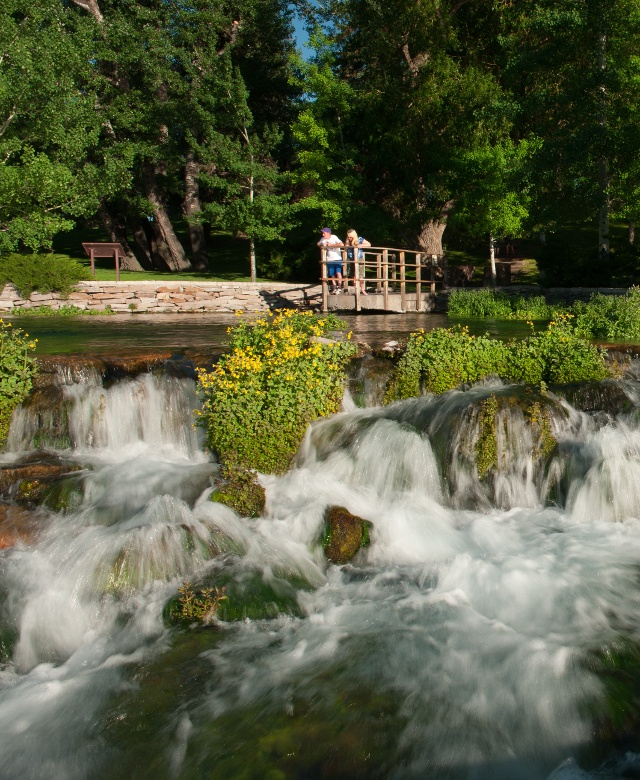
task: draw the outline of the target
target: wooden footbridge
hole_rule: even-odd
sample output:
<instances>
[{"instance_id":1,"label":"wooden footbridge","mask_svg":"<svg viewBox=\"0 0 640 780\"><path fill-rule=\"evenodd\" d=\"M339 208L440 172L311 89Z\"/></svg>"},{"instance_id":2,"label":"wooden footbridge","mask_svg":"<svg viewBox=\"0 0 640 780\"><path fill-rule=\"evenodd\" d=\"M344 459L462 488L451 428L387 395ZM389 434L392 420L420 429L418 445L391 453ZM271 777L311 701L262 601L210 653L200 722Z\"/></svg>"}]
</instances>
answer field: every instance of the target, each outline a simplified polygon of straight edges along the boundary
<instances>
[{"instance_id":1,"label":"wooden footbridge","mask_svg":"<svg viewBox=\"0 0 640 780\"><path fill-rule=\"evenodd\" d=\"M340 247L342 258L342 280L336 292L331 291L332 281L327 272L327 248L321 247L322 310L326 312L330 310L360 311L415 312L431 311L434 306L436 285L445 286L446 274L446 264L444 256L427 254L412 250L383 247L362 247ZM350 248L356 259L349 259L347 253Z\"/></svg>"}]
</instances>

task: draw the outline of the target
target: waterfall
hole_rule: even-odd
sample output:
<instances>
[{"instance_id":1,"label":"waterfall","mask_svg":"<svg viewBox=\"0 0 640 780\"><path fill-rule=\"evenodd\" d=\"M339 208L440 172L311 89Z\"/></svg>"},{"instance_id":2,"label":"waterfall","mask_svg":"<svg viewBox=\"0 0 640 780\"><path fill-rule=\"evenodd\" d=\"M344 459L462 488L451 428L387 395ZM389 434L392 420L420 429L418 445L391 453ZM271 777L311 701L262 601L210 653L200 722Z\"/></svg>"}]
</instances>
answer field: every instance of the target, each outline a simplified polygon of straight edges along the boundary
<instances>
[{"instance_id":1,"label":"waterfall","mask_svg":"<svg viewBox=\"0 0 640 780\"><path fill-rule=\"evenodd\" d=\"M581 412L562 389L543 393L490 381L462 390L381 406L354 407L310 427L289 474L259 477L268 495L265 516L251 521L210 499L218 468L192 424L197 401L193 380L148 373L109 382L98 372L59 371L53 384L15 414L2 464L7 475L51 461L73 469L42 480L46 497L38 501L21 484L5 487L0 528L14 522L20 539L0 551L0 776L75 780L112 777L521 778L626 777L639 766L640 682L640 471L639 383L632 379L614 384L625 404ZM325 511L333 504L371 522L371 541L348 565L327 565L321 547ZM184 582L217 586L228 598L227 612L210 628L172 622L167 608ZM352 395L379 403L376 381Z\"/></svg>"}]
</instances>

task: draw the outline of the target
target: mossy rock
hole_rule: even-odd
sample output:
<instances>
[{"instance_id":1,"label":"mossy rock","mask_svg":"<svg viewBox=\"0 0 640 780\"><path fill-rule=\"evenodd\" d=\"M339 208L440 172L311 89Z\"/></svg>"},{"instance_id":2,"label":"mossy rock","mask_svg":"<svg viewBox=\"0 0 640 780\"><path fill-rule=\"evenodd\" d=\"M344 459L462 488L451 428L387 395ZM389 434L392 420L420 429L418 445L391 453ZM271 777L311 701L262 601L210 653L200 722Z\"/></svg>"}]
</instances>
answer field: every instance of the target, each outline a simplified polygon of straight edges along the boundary
<instances>
[{"instance_id":1,"label":"mossy rock","mask_svg":"<svg viewBox=\"0 0 640 780\"><path fill-rule=\"evenodd\" d=\"M226 466L221 470L225 481L211 495L210 500L228 506L243 517L255 518L260 516L264 511L266 499L264 488L258 482L255 472L237 467Z\"/></svg>"},{"instance_id":2,"label":"mossy rock","mask_svg":"<svg viewBox=\"0 0 640 780\"><path fill-rule=\"evenodd\" d=\"M565 415L564 411L555 401L540 393L533 393L529 395L509 396L492 394L487 398L472 405L467 412L470 419L477 418L478 434L473 449L479 479L485 479L502 470L512 459L507 451L500 451L498 440L508 441L507 430L507 420L509 415L516 411L521 412L525 424L530 430L533 445L532 454L535 461L543 465L557 448L557 441L553 432L553 418L559 414Z\"/></svg>"},{"instance_id":3,"label":"mossy rock","mask_svg":"<svg viewBox=\"0 0 640 780\"><path fill-rule=\"evenodd\" d=\"M51 483L42 485L43 489L40 495L40 503L50 509L57 512L66 512L74 510L81 506L84 496L84 475L78 474L70 474L55 480Z\"/></svg>"},{"instance_id":4,"label":"mossy rock","mask_svg":"<svg viewBox=\"0 0 640 780\"><path fill-rule=\"evenodd\" d=\"M281 615L303 616L297 597L298 589L290 582L284 579L276 578L265 579L259 572L248 572L235 577L228 573L219 573L193 587L194 593L199 596L208 589L225 595L216 608L216 619L226 622L234 622L248 619L255 620L274 619ZM182 618L182 603L178 594L167 603L164 612L165 622L172 623L195 622L191 619Z\"/></svg>"},{"instance_id":5,"label":"mossy rock","mask_svg":"<svg viewBox=\"0 0 640 780\"><path fill-rule=\"evenodd\" d=\"M620 383L614 380L602 380L553 387L555 393L563 397L578 410L589 413L601 411L616 416L620 414L633 412L635 406L626 393Z\"/></svg>"},{"instance_id":6,"label":"mossy rock","mask_svg":"<svg viewBox=\"0 0 640 780\"><path fill-rule=\"evenodd\" d=\"M600 738L609 740L634 737L640 728L640 644L629 638L620 637L607 645L593 652L587 657L585 664L588 669L597 675L603 686L605 695L604 700L600 699L590 713L594 720L595 732Z\"/></svg>"},{"instance_id":7,"label":"mossy rock","mask_svg":"<svg viewBox=\"0 0 640 780\"><path fill-rule=\"evenodd\" d=\"M370 541L370 535L371 523L351 513L343 507L333 506L327 511L323 533L322 544L327 560L332 563L340 565L350 562L360 549L367 546Z\"/></svg>"}]
</instances>

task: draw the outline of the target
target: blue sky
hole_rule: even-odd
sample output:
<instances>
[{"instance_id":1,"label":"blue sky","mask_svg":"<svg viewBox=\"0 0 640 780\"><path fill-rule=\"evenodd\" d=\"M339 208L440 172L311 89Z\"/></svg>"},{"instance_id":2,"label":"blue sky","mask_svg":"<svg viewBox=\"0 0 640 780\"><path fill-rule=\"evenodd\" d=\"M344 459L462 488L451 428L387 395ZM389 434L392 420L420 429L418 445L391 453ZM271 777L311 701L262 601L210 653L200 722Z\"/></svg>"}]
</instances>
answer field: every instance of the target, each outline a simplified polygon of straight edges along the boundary
<instances>
[{"instance_id":1,"label":"blue sky","mask_svg":"<svg viewBox=\"0 0 640 780\"><path fill-rule=\"evenodd\" d=\"M294 25L294 38L297 46L302 52L303 56L309 56L311 52L307 45L308 37L307 33L304 28L304 22L300 16L294 11L293 23Z\"/></svg>"}]
</instances>

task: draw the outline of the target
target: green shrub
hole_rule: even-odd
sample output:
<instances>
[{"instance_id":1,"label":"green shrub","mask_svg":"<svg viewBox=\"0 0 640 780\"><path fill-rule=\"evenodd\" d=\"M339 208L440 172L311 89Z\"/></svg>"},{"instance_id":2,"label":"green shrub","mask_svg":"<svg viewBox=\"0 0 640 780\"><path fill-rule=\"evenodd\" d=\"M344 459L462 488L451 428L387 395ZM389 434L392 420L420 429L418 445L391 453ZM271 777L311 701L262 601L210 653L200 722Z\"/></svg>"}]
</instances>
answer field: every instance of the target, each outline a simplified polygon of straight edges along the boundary
<instances>
[{"instance_id":1,"label":"green shrub","mask_svg":"<svg viewBox=\"0 0 640 780\"><path fill-rule=\"evenodd\" d=\"M202 370L199 375L199 391L204 403L197 422L207 429L208 445L217 452L223 464L270 473L282 473L288 468L310 421L339 411L344 390L346 361L358 350L348 337L342 340L331 338L332 332L344 324L331 315L319 318L309 313L283 310L251 323L244 322L231 330L230 353L222 357L212 372Z\"/></svg>"},{"instance_id":2,"label":"green shrub","mask_svg":"<svg viewBox=\"0 0 640 780\"><path fill-rule=\"evenodd\" d=\"M538 320L551 319L555 314L557 307L553 307L546 302L543 296L511 296L503 292L486 289L479 290L454 290L450 295L448 305L448 314L453 317L468 318L490 317L498 319L517 320Z\"/></svg>"},{"instance_id":3,"label":"green shrub","mask_svg":"<svg viewBox=\"0 0 640 780\"><path fill-rule=\"evenodd\" d=\"M0 319L0 443L4 442L8 434L12 415L15 408L24 400L32 389L33 379L37 371L37 364L35 360L30 354L36 347L37 339L29 340L29 336L19 328L14 328L10 323L6 323Z\"/></svg>"},{"instance_id":4,"label":"green shrub","mask_svg":"<svg viewBox=\"0 0 640 780\"><path fill-rule=\"evenodd\" d=\"M477 337L469 335L468 328L459 326L451 329L435 329L427 333L422 330L410 336L404 353L400 359L388 386L385 398L386 402L417 396L422 391L441 393L465 383L476 381L490 374L506 375L509 352L507 345L486 335Z\"/></svg>"},{"instance_id":5,"label":"green shrub","mask_svg":"<svg viewBox=\"0 0 640 780\"><path fill-rule=\"evenodd\" d=\"M509 297L504 293L486 289L478 290L455 290L451 292L448 301L448 316L466 318L485 317L506 318L511 312Z\"/></svg>"},{"instance_id":6,"label":"green shrub","mask_svg":"<svg viewBox=\"0 0 640 780\"><path fill-rule=\"evenodd\" d=\"M549 324L546 331L506 344L487 335L480 337L470 336L466 328L436 329L428 333L421 331L410 336L406 349L390 379L385 397L386 402L417 396L423 391L441 393L465 383L479 380L491 374L496 374L506 380L526 384L552 383L557 384L606 378L610 373L605 364L604 352L586 341L571 323L572 315L562 314Z\"/></svg>"},{"instance_id":7,"label":"green shrub","mask_svg":"<svg viewBox=\"0 0 640 780\"><path fill-rule=\"evenodd\" d=\"M586 341L572 323L573 315L563 314L550 322L546 330L510 345L512 357L506 378L516 382L531 384L547 383L560 384L581 381L602 379L609 375L604 359L605 353Z\"/></svg>"},{"instance_id":8,"label":"green shrub","mask_svg":"<svg viewBox=\"0 0 640 780\"><path fill-rule=\"evenodd\" d=\"M605 295L600 293L592 295L588 303L578 302L574 303L573 310L576 316L576 326L579 331L588 338L601 339L629 339L640 338L640 287L633 287L623 296Z\"/></svg>"},{"instance_id":9,"label":"green shrub","mask_svg":"<svg viewBox=\"0 0 640 780\"><path fill-rule=\"evenodd\" d=\"M58 254L11 254L0 257L0 283L5 284L9 282L13 283L22 297L27 298L35 291L42 293L59 292L64 296L68 295L74 285L86 277L86 270L80 262L66 255Z\"/></svg>"},{"instance_id":10,"label":"green shrub","mask_svg":"<svg viewBox=\"0 0 640 780\"><path fill-rule=\"evenodd\" d=\"M12 317L18 316L29 317L42 317L59 316L64 317L87 316L102 316L115 315L115 311L108 306L104 309L83 309L71 304L66 304L56 309L45 305L35 307L20 309L16 309L11 312Z\"/></svg>"}]
</instances>

